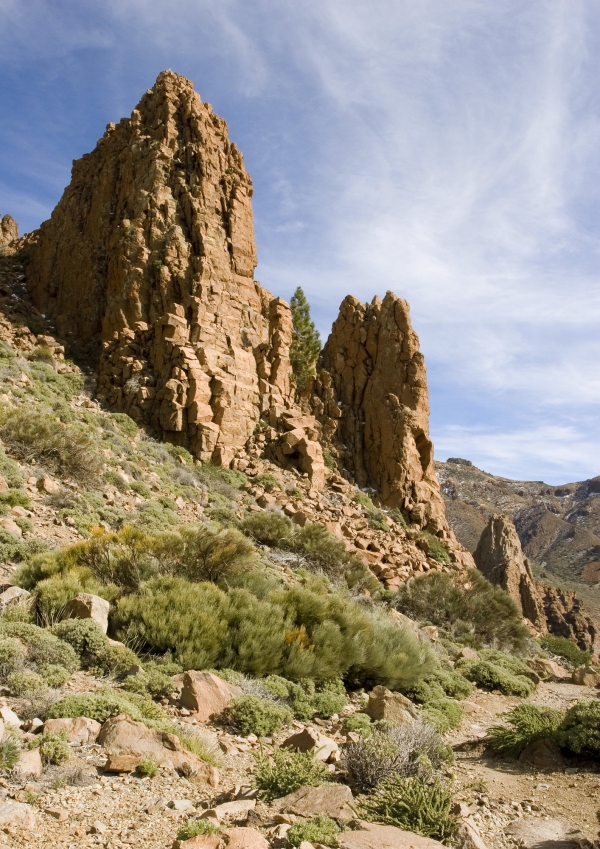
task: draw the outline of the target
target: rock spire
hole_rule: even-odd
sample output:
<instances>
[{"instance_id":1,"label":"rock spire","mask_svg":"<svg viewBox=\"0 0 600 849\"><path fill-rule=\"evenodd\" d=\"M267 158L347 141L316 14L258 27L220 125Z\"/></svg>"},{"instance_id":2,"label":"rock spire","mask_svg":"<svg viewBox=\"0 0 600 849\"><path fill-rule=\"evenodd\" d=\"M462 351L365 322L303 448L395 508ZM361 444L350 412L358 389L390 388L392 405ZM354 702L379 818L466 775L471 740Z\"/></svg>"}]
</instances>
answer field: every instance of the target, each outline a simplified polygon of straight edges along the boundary
<instances>
[{"instance_id":1,"label":"rock spire","mask_svg":"<svg viewBox=\"0 0 600 849\"><path fill-rule=\"evenodd\" d=\"M11 244L19 239L18 227L16 221L9 215L7 214L0 218L0 254L12 245Z\"/></svg>"}]
</instances>

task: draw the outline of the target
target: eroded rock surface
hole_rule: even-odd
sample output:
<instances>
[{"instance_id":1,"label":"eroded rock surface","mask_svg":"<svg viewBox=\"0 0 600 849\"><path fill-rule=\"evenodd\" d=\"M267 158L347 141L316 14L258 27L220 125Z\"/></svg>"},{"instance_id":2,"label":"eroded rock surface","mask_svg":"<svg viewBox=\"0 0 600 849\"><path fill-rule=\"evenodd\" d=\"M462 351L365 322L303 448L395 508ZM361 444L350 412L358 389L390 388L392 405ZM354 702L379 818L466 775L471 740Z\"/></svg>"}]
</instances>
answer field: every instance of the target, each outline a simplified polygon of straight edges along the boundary
<instances>
[{"instance_id":1,"label":"eroded rock surface","mask_svg":"<svg viewBox=\"0 0 600 849\"><path fill-rule=\"evenodd\" d=\"M0 218L0 253L11 246L15 242L18 240L19 236L17 222L9 215L7 214Z\"/></svg>"}]
</instances>

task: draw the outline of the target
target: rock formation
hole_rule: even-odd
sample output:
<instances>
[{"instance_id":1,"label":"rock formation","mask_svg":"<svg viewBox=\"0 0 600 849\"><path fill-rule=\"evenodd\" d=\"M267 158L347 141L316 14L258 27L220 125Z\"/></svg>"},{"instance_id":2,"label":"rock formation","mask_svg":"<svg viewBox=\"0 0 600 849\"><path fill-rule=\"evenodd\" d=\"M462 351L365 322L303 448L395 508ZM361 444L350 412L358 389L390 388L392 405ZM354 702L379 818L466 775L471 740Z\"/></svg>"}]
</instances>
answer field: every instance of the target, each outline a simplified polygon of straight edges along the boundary
<instances>
[{"instance_id":1,"label":"rock formation","mask_svg":"<svg viewBox=\"0 0 600 849\"><path fill-rule=\"evenodd\" d=\"M428 427L429 408L425 365L418 338L411 326L407 302L388 292L382 302L378 297L368 306L349 296L344 300L320 359L313 408L321 425L323 440L331 445L342 466L359 486L373 488L386 506L401 508L409 521L436 534L448 530L433 461L433 450Z\"/></svg>"},{"instance_id":2,"label":"rock formation","mask_svg":"<svg viewBox=\"0 0 600 849\"><path fill-rule=\"evenodd\" d=\"M474 556L477 567L492 584L502 587L513 599L523 614L538 630L546 631L546 625L542 602L535 583L529 564L522 551L520 541L513 523L505 515L494 515L490 520L482 534Z\"/></svg>"},{"instance_id":3,"label":"rock formation","mask_svg":"<svg viewBox=\"0 0 600 849\"><path fill-rule=\"evenodd\" d=\"M243 468L261 454L282 466L308 475L316 491L324 486L326 474L321 443L330 447L346 477L376 491L382 504L400 509L415 531L425 529L445 540L460 567L473 564L448 527L433 464L433 449L428 433L428 404L425 368L406 303L390 293L366 307L350 296L344 302L322 356L313 393L298 406L289 356L293 327L289 305L262 288L253 278L256 263L251 202L252 186L239 151L228 138L226 125L194 91L191 82L169 71L163 72L129 117L109 126L93 152L74 162L72 180L49 220L27 240L27 285L37 309L54 320L60 336L86 343L97 370L97 396L112 409L125 412L165 440L187 447L198 459Z\"/></svg>"},{"instance_id":4,"label":"rock formation","mask_svg":"<svg viewBox=\"0 0 600 849\"><path fill-rule=\"evenodd\" d=\"M6 214L0 220L0 253L1 253L19 238L18 227L15 221L10 215Z\"/></svg>"},{"instance_id":5,"label":"rock formation","mask_svg":"<svg viewBox=\"0 0 600 849\"><path fill-rule=\"evenodd\" d=\"M163 438L189 448L198 458L226 464L244 456L244 449L261 416L276 429L296 432L287 443L286 461L312 476L316 486L324 484L325 472L320 445L310 437L315 423L295 409L289 357L292 328L290 306L262 288L253 278L256 261L251 203L252 184L236 145L228 140L227 126L195 92L190 81L169 71L162 73L129 118L108 126L94 151L74 163L72 181L52 215L29 246L28 286L37 307L55 320L59 334L96 345L98 395L111 406L152 427Z\"/></svg>"},{"instance_id":6,"label":"rock formation","mask_svg":"<svg viewBox=\"0 0 600 849\"><path fill-rule=\"evenodd\" d=\"M496 515L491 517L482 534L474 556L477 567L491 583L502 587L514 600L523 614L539 632L548 632L574 640L582 649L593 651L599 634L595 623L581 608L581 603L574 593L547 586L535 581L529 563L522 550L515 526L505 515Z\"/></svg>"}]
</instances>

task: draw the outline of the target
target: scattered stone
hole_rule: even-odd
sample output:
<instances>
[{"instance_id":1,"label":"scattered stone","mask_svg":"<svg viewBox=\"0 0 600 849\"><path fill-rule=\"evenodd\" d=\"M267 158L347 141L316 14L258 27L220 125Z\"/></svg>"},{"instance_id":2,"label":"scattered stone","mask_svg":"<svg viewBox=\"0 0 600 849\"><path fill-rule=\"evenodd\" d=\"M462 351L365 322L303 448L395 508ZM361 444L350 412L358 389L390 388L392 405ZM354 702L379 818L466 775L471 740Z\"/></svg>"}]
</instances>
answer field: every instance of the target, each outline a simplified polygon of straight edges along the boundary
<instances>
[{"instance_id":1,"label":"scattered stone","mask_svg":"<svg viewBox=\"0 0 600 849\"><path fill-rule=\"evenodd\" d=\"M338 835L338 849L443 849L443 844L428 838L390 826L360 821L358 830L344 832Z\"/></svg>"},{"instance_id":2,"label":"scattered stone","mask_svg":"<svg viewBox=\"0 0 600 849\"><path fill-rule=\"evenodd\" d=\"M37 778L41 776L43 771L43 767L40 753L38 748L22 751L17 762L13 768L13 772L21 776L32 776Z\"/></svg>"},{"instance_id":3,"label":"scattered stone","mask_svg":"<svg viewBox=\"0 0 600 849\"><path fill-rule=\"evenodd\" d=\"M571 676L569 672L557 662L547 658L535 657L528 659L527 662L531 669L543 678L549 677L555 680L569 680Z\"/></svg>"},{"instance_id":4,"label":"scattered stone","mask_svg":"<svg viewBox=\"0 0 600 849\"><path fill-rule=\"evenodd\" d=\"M3 722L8 725L12 726L16 728L21 728L22 722L15 712L10 708L6 705L0 705L0 716Z\"/></svg>"},{"instance_id":5,"label":"scattered stone","mask_svg":"<svg viewBox=\"0 0 600 849\"><path fill-rule=\"evenodd\" d=\"M98 596L87 593L80 593L66 605L65 613L67 618L91 619L97 623L102 629L105 635L108 629L108 618L110 607L109 602Z\"/></svg>"},{"instance_id":6,"label":"scattered stone","mask_svg":"<svg viewBox=\"0 0 600 849\"><path fill-rule=\"evenodd\" d=\"M223 830L222 834L223 838L223 845L230 849L269 849L269 843L261 833L254 828L244 827L233 827Z\"/></svg>"},{"instance_id":7,"label":"scattered stone","mask_svg":"<svg viewBox=\"0 0 600 849\"><path fill-rule=\"evenodd\" d=\"M459 824L455 837L459 849L488 849L474 820L470 816L466 816Z\"/></svg>"},{"instance_id":8,"label":"scattered stone","mask_svg":"<svg viewBox=\"0 0 600 849\"><path fill-rule=\"evenodd\" d=\"M101 729L101 724L94 720L86 717L80 717L76 718L62 718L46 720L44 724L44 732L49 733L60 733L66 730L68 742L74 744L83 745L96 742Z\"/></svg>"},{"instance_id":9,"label":"scattered stone","mask_svg":"<svg viewBox=\"0 0 600 849\"><path fill-rule=\"evenodd\" d=\"M37 480L36 484L39 490L48 494L55 494L61 492L61 487L58 483L47 477L42 477Z\"/></svg>"},{"instance_id":10,"label":"scattered stone","mask_svg":"<svg viewBox=\"0 0 600 849\"><path fill-rule=\"evenodd\" d=\"M339 753L339 749L338 745L335 741L328 737L311 728L304 728L303 730L289 737L281 744L282 748L288 748L302 752L314 751L314 756L316 760L327 762L334 753Z\"/></svg>"},{"instance_id":11,"label":"scattered stone","mask_svg":"<svg viewBox=\"0 0 600 849\"><path fill-rule=\"evenodd\" d=\"M228 683L215 674L207 672L187 671L181 677L181 688L180 704L194 713L195 718L202 722L206 722L213 716L221 713L228 705L232 699L242 695L243 691L238 687Z\"/></svg>"},{"instance_id":12,"label":"scattered stone","mask_svg":"<svg viewBox=\"0 0 600 849\"><path fill-rule=\"evenodd\" d=\"M115 754L109 753L104 768L104 772L121 773L125 772L127 773L134 772L143 758L141 754Z\"/></svg>"},{"instance_id":13,"label":"scattered stone","mask_svg":"<svg viewBox=\"0 0 600 849\"><path fill-rule=\"evenodd\" d=\"M369 700L364 712L369 715L372 720L387 720L403 724L412 724L413 720L418 714L416 707L410 700L401 693L393 692L381 685L377 685L369 695Z\"/></svg>"},{"instance_id":14,"label":"scattered stone","mask_svg":"<svg viewBox=\"0 0 600 849\"><path fill-rule=\"evenodd\" d=\"M68 812L65 808L57 807L48 807L44 809L45 813L52 817L58 821L63 822L67 821L69 816Z\"/></svg>"},{"instance_id":15,"label":"scattered stone","mask_svg":"<svg viewBox=\"0 0 600 849\"><path fill-rule=\"evenodd\" d=\"M514 842L524 849L545 849L546 846L558 849L580 849L582 836L579 829L565 822L554 819L543 819L525 816L521 819L511 823L504 829L506 835L512 838Z\"/></svg>"},{"instance_id":16,"label":"scattered stone","mask_svg":"<svg viewBox=\"0 0 600 849\"><path fill-rule=\"evenodd\" d=\"M106 833L107 829L106 825L100 821L94 821L89 828L89 833L102 835L102 834Z\"/></svg>"},{"instance_id":17,"label":"scattered stone","mask_svg":"<svg viewBox=\"0 0 600 849\"><path fill-rule=\"evenodd\" d=\"M174 810L179 811L189 811L193 810L195 806L190 799L177 799L169 802L168 807Z\"/></svg>"}]
</instances>

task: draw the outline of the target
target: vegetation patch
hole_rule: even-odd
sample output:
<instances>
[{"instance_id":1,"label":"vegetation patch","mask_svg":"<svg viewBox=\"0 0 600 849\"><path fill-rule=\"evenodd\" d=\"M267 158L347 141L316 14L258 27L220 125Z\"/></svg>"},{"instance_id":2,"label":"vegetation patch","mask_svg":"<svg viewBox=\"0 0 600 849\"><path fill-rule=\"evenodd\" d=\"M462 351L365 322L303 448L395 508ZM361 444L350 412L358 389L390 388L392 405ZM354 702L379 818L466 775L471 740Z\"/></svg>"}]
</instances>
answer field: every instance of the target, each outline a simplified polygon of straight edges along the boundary
<instances>
[{"instance_id":1,"label":"vegetation patch","mask_svg":"<svg viewBox=\"0 0 600 849\"><path fill-rule=\"evenodd\" d=\"M327 766L319 761L315 760L311 752L291 752L276 748L270 758L261 752L254 755L256 764L254 772L254 784L266 802L287 795L304 786L317 786L324 783L328 774Z\"/></svg>"},{"instance_id":2,"label":"vegetation patch","mask_svg":"<svg viewBox=\"0 0 600 849\"><path fill-rule=\"evenodd\" d=\"M364 819L380 822L430 838L447 843L452 839L457 827L457 820L450 812L452 797L451 787L437 779L432 782L428 782L417 776L409 777L394 775L381 784L361 805Z\"/></svg>"}]
</instances>

